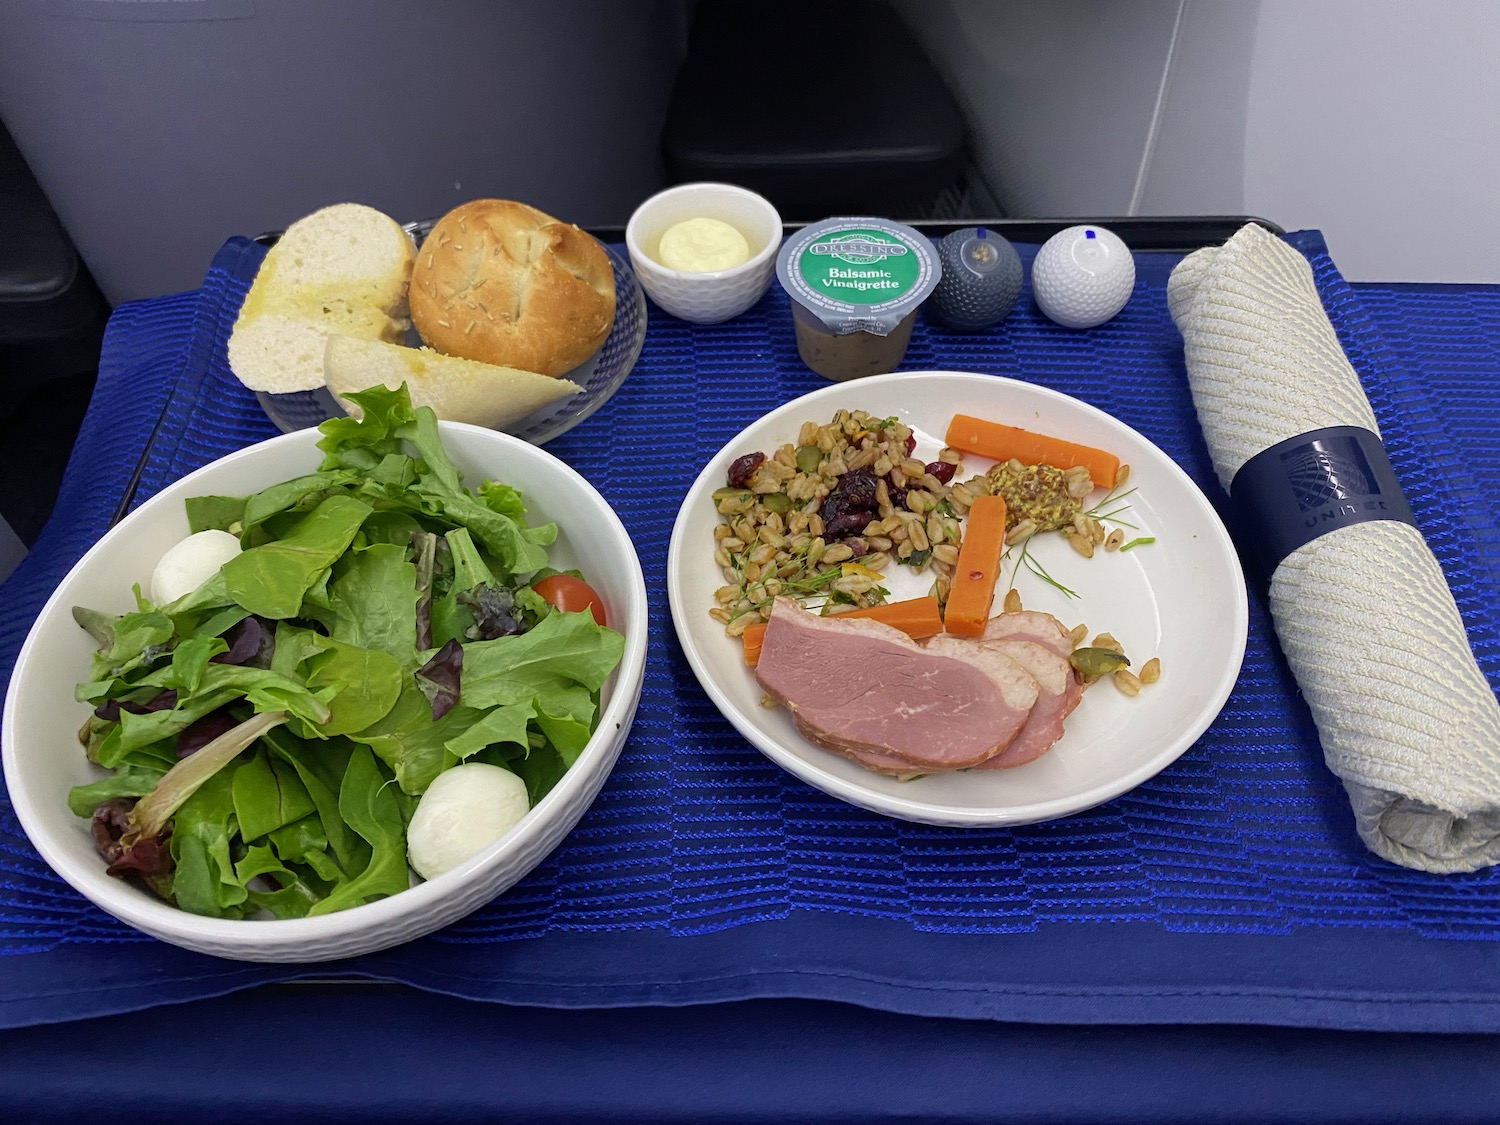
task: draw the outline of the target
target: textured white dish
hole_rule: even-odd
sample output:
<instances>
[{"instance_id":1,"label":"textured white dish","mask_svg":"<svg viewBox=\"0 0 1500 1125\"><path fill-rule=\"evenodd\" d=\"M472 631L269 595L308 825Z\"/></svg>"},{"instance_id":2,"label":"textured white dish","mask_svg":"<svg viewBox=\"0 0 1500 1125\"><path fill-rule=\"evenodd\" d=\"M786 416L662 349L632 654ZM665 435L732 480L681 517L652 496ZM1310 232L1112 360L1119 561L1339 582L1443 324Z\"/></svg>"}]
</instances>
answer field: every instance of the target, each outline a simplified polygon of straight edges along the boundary
<instances>
[{"instance_id":1,"label":"textured white dish","mask_svg":"<svg viewBox=\"0 0 1500 1125\"><path fill-rule=\"evenodd\" d=\"M631 216L626 231L626 246L638 280L653 300L671 315L696 323L719 323L740 315L760 300L770 285L783 232L781 217L769 200L748 190L731 184L693 183L672 187L644 201ZM695 218L717 219L736 227L746 239L752 255L749 260L731 269L708 272L691 272L669 268L653 257L664 232L676 223Z\"/></svg>"},{"instance_id":2,"label":"textured white dish","mask_svg":"<svg viewBox=\"0 0 1500 1125\"><path fill-rule=\"evenodd\" d=\"M1242 570L1230 538L1206 499L1181 469L1144 437L1097 409L1051 390L1012 380L975 374L901 372L823 388L779 408L744 430L709 462L690 490L674 527L668 558L668 599L679 639L697 678L721 712L766 756L803 780L842 800L901 819L958 827L1002 826L1054 819L1098 805L1147 780L1178 758L1217 716L1237 679L1247 638L1247 602ZM1031 551L1052 576L1081 595L1071 600L1024 570L1016 584L1026 607L1053 613L1069 627L1081 622L1116 636L1137 664L1158 655L1163 677L1132 700L1102 681L1088 690L1056 747L1037 761L1012 769L934 775L906 782L868 771L803 739L784 709L761 707L762 690L742 657L742 645L707 615L723 578L713 560L712 530L719 518L709 493L725 483L728 465L736 456L794 441L803 421L827 422L838 408L863 409L878 417L896 415L916 432L916 457L933 460L954 413L977 415L1107 449L1131 466L1132 512L1120 517L1139 526L1127 535L1155 535L1157 543L1084 560L1057 535L1037 536ZM932 578L893 566L886 572L892 601L926 594ZM965 479L993 463L969 455L958 479ZM1015 555L1003 567L999 591L1008 588Z\"/></svg>"},{"instance_id":3,"label":"textured white dish","mask_svg":"<svg viewBox=\"0 0 1500 1125\"><path fill-rule=\"evenodd\" d=\"M619 518L588 482L553 456L514 437L467 425L442 423L443 442L470 487L492 477L521 489L533 521L556 520L560 536L548 553L554 566L580 568L604 600L610 625L626 637L623 660L602 691L599 727L578 760L549 794L506 836L463 865L390 898L325 916L290 920L224 920L187 914L108 874L91 841L89 821L72 816L65 801L70 787L94 780L100 772L86 760L75 736L89 709L73 699L73 687L86 673L94 642L70 617L75 604L119 613L133 607L131 584L147 585L157 558L188 533L182 500L197 495L245 495L317 467L316 430L299 431L238 451L173 483L110 531L75 565L43 608L16 662L2 720L4 774L13 807L26 834L53 870L99 907L140 930L185 948L232 959L285 962L323 961L380 950L420 937L464 916L506 890L536 866L576 824L608 776L628 733L639 699L645 660L647 597L638 557Z\"/></svg>"}]
</instances>

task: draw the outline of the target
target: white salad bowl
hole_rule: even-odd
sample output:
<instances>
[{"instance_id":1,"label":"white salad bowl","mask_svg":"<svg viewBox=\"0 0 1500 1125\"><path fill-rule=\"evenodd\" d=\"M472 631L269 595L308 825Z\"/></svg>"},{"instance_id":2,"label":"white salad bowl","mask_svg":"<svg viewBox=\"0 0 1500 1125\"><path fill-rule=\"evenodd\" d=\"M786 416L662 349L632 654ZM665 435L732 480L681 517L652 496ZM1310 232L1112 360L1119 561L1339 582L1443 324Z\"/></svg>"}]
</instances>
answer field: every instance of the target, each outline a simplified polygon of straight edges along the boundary
<instances>
[{"instance_id":1,"label":"white salad bowl","mask_svg":"<svg viewBox=\"0 0 1500 1125\"><path fill-rule=\"evenodd\" d=\"M461 866L388 898L324 916L282 920L230 920L196 916L169 905L109 874L93 845L89 821L72 815L67 804L68 789L103 776L86 758L75 734L89 715L88 705L74 701L74 685L84 678L96 643L71 617L74 605L119 613L133 608L132 583L147 589L156 561L189 531L182 501L198 495L246 495L318 467L317 430L303 430L243 449L185 476L151 499L105 535L72 569L43 608L16 662L2 718L4 778L18 820L43 859L70 885L106 912L159 939L196 951L240 961L321 962L389 948L432 932L487 903L529 873L577 823L606 780L624 744L639 701L646 653L647 597L640 563L624 526L609 505L584 478L552 455L519 439L477 427L443 422L443 443L471 489L484 479L498 479L522 491L531 522L556 521L560 532L548 560L557 569L578 568L604 600L609 624L625 636L623 660L602 688L599 727L576 762L546 796L505 836Z\"/></svg>"}]
</instances>

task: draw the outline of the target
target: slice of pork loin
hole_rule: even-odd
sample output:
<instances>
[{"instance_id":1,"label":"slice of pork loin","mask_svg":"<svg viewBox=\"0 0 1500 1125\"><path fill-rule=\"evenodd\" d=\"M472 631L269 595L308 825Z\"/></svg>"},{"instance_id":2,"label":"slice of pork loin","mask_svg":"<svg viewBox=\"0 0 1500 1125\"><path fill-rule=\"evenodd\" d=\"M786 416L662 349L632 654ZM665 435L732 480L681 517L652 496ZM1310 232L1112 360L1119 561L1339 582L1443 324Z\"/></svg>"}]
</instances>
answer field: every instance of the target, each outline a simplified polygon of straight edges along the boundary
<instances>
[{"instance_id":1,"label":"slice of pork loin","mask_svg":"<svg viewBox=\"0 0 1500 1125\"><path fill-rule=\"evenodd\" d=\"M1037 759L1049 750L1064 733L1064 720L1081 699L1082 689L1068 661L1037 642L1012 638L994 641L945 639L947 644L964 644L990 647L1004 652L1024 668L1037 682L1040 693L1022 729L1004 750L973 768L994 769L1015 767ZM914 771L909 763L898 757L865 752L849 755L868 768L892 774L908 774Z\"/></svg>"},{"instance_id":2,"label":"slice of pork loin","mask_svg":"<svg viewBox=\"0 0 1500 1125\"><path fill-rule=\"evenodd\" d=\"M977 667L994 681L1011 706L1021 714L1020 726L1014 730L1008 725L991 733L1010 739L996 751L996 756L1005 754L1029 723L1031 711L1040 696L1040 688L1021 666L994 647L985 652L975 640L945 637L938 642L939 654ZM798 712L793 711L794 720L805 737L824 748L841 754L869 769L898 776L955 771L971 767L953 763L957 760L949 747L931 747L923 754L871 747L809 724Z\"/></svg>"},{"instance_id":3,"label":"slice of pork loin","mask_svg":"<svg viewBox=\"0 0 1500 1125\"><path fill-rule=\"evenodd\" d=\"M969 645L952 655L921 646L898 630L875 621L823 618L801 609L791 599L779 598L774 605L755 673L765 690L791 711L801 732L818 745L852 757L865 751L902 760L905 773L969 767L998 754L1023 727L1039 691L1034 680L1006 654Z\"/></svg>"},{"instance_id":4,"label":"slice of pork loin","mask_svg":"<svg viewBox=\"0 0 1500 1125\"><path fill-rule=\"evenodd\" d=\"M1038 682L1040 694L1023 729L1002 752L980 764L979 769L1009 768L1031 762L1048 751L1064 733L1064 720L1081 699L1082 689L1068 660L1040 644L1027 640L1007 639L978 643L1000 649L1017 661Z\"/></svg>"},{"instance_id":5,"label":"slice of pork loin","mask_svg":"<svg viewBox=\"0 0 1500 1125\"><path fill-rule=\"evenodd\" d=\"M1074 647L1069 630L1054 616L1038 611L1023 610L1010 613L1002 613L990 618L980 639L986 642L1014 639L1032 641L1066 658L1072 653Z\"/></svg>"},{"instance_id":6,"label":"slice of pork loin","mask_svg":"<svg viewBox=\"0 0 1500 1125\"><path fill-rule=\"evenodd\" d=\"M1012 639L988 642L979 639L959 641L948 637L946 642L991 647L1004 652L1024 668L1039 683L1039 695L1023 728L1004 750L973 768L979 769L1011 768L1036 760L1050 749L1064 733L1064 719L1081 701L1082 689L1068 661L1036 642ZM851 757L868 768L892 774L913 773L910 763L896 757L865 752Z\"/></svg>"}]
</instances>

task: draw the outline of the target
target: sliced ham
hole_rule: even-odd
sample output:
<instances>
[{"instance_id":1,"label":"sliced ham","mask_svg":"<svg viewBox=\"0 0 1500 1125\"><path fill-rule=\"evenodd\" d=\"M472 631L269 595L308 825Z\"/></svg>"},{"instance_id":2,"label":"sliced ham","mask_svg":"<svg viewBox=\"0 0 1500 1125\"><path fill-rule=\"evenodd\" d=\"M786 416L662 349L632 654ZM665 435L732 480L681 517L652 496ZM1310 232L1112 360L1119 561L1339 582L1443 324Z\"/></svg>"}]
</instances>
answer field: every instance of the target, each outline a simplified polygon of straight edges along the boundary
<instances>
[{"instance_id":1,"label":"sliced ham","mask_svg":"<svg viewBox=\"0 0 1500 1125\"><path fill-rule=\"evenodd\" d=\"M979 640L988 642L1012 639L1032 641L1065 658L1071 654L1074 647L1069 630L1052 615L1037 611L1024 610L1011 613L1002 613L991 618Z\"/></svg>"},{"instance_id":2,"label":"sliced ham","mask_svg":"<svg viewBox=\"0 0 1500 1125\"><path fill-rule=\"evenodd\" d=\"M942 643L943 650L955 656L959 645L998 650L1015 660L1038 684L1039 694L1022 729L1002 751L974 767L978 769L995 769L1015 767L1035 760L1047 752L1064 734L1064 720L1081 701L1082 689L1068 661L1053 651L1033 641L1012 638L998 641L966 640L948 637ZM849 755L867 768L891 774L906 775L915 772L910 763L898 757L864 752Z\"/></svg>"},{"instance_id":3,"label":"sliced ham","mask_svg":"<svg viewBox=\"0 0 1500 1125\"><path fill-rule=\"evenodd\" d=\"M1030 640L1006 639L978 642L982 646L992 646L1004 652L1024 668L1038 682L1040 693L1023 729L1002 752L980 764L978 769L998 769L1022 765L1041 757L1064 733L1063 721L1081 699L1082 689L1068 660L1040 644Z\"/></svg>"},{"instance_id":4,"label":"sliced ham","mask_svg":"<svg viewBox=\"0 0 1500 1125\"><path fill-rule=\"evenodd\" d=\"M934 638L925 649L898 630L874 621L818 617L782 597L774 606L755 673L765 691L790 710L800 730L814 743L888 772L928 772L972 767L1000 753L1023 728L1040 693L1036 682L1014 659L997 649L945 637Z\"/></svg>"},{"instance_id":5,"label":"sliced ham","mask_svg":"<svg viewBox=\"0 0 1500 1125\"><path fill-rule=\"evenodd\" d=\"M870 770L905 778L937 772L955 772L950 769L935 770L923 768L896 756L867 750L852 750L843 753L852 760Z\"/></svg>"}]
</instances>

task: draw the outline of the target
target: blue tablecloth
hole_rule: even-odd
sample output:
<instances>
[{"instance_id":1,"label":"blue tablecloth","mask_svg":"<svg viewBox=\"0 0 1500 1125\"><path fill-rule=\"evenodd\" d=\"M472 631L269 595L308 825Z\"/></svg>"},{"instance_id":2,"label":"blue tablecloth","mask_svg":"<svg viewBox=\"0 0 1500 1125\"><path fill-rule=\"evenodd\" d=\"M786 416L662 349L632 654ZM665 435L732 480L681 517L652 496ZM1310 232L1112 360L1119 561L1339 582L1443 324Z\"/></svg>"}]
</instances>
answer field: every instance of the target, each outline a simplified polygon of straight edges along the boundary
<instances>
[{"instance_id":1,"label":"blue tablecloth","mask_svg":"<svg viewBox=\"0 0 1500 1125\"><path fill-rule=\"evenodd\" d=\"M913 1125L1259 1125L1300 1122L1322 1125L1472 1125L1500 1120L1500 1036L1375 1033L1256 1027L1071 1027L905 1016L825 1002L787 1000L666 1008L561 1011L469 1002L393 986L268 986L212 1000L63 1025L0 1032L0 1112L10 1125L72 1125L104 1115L157 1122L236 1121L370 1125L400 1122L653 1125L870 1125L874 1122ZM120 1052L124 1044L148 1044L164 1066L143 1068Z\"/></svg>"},{"instance_id":2,"label":"blue tablecloth","mask_svg":"<svg viewBox=\"0 0 1500 1125\"><path fill-rule=\"evenodd\" d=\"M784 296L775 288L755 310L729 325L695 328L652 309L649 339L634 374L604 410L548 447L588 476L620 512L639 548L655 606L643 706L617 770L579 829L526 881L480 913L428 939L379 955L306 969L229 964L160 945L100 914L51 875L23 839L7 804L0 809L0 1021L13 1026L89 1016L218 994L265 981L340 974L394 980L459 996L563 1007L698 1003L758 997L814 997L925 1015L1075 1023L1263 1023L1359 1029L1486 1031L1500 1029L1500 875L1430 876L1393 867L1364 853L1272 636L1260 591L1251 590L1251 639L1242 676L1221 718L1183 758L1157 778L1102 808L1049 824L996 832L947 830L892 821L837 803L777 770L740 739L708 703L677 649L665 608L664 551L679 499L705 459L763 410L823 384L797 362ZM155 425L138 500L196 466L274 431L224 365L222 344L262 250L235 239L218 255L200 291L122 307L112 320L96 393L51 525L0 596L0 674L9 664L44 595L105 526ZM1344 283L1315 232L1292 237L1313 263L1325 302L1368 389L1415 511L1449 575L1483 668L1500 684L1500 507L1484 482L1500 463L1500 389L1470 348L1433 352L1403 305L1382 305ZM1154 439L1221 503L1192 412L1163 286L1177 255L1138 254L1137 292L1121 317L1088 333L1057 329L1023 301L1000 331L969 336L920 325L903 368L985 371L1044 383L1102 407ZM1500 333L1500 310L1488 290L1474 293L1473 330Z\"/></svg>"}]
</instances>

